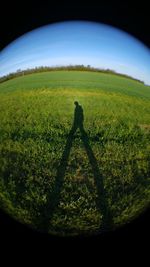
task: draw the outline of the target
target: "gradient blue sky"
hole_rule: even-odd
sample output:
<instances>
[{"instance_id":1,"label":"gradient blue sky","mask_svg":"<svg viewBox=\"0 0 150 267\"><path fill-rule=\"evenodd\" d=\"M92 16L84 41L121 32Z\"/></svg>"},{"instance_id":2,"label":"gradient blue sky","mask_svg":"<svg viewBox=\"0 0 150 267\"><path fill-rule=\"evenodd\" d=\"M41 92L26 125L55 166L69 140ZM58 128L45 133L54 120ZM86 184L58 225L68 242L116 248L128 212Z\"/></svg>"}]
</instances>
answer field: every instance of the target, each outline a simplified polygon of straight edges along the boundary
<instances>
[{"instance_id":1,"label":"gradient blue sky","mask_svg":"<svg viewBox=\"0 0 150 267\"><path fill-rule=\"evenodd\" d=\"M24 35L13 42L0 52L0 77L11 72L15 72L18 69L23 69L32 68L38 66L53 66L82 64L105 69L108 68L120 73L126 74L143 81L148 85L150 85L150 50L140 42L128 34L109 26L102 24L90 22L76 21L57 23L42 27L35 30Z\"/></svg>"}]
</instances>

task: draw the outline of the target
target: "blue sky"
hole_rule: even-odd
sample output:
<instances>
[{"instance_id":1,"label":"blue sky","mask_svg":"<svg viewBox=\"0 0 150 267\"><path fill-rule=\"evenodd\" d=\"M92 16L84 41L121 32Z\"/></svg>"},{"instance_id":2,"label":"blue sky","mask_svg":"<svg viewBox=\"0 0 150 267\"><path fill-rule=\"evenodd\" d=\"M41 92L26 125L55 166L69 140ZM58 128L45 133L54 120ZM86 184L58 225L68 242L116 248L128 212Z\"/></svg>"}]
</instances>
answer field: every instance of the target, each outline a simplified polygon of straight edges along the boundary
<instances>
[{"instance_id":1,"label":"blue sky","mask_svg":"<svg viewBox=\"0 0 150 267\"><path fill-rule=\"evenodd\" d=\"M57 23L42 27L24 35L13 42L0 52L0 77L11 72L15 72L18 69L24 69L42 66L53 66L81 64L88 65L95 67L107 69L108 68L120 73L126 74L143 81L150 86L150 50L143 44L133 37L126 33L106 25L92 22L78 21L72 21L70 22Z\"/></svg>"}]
</instances>

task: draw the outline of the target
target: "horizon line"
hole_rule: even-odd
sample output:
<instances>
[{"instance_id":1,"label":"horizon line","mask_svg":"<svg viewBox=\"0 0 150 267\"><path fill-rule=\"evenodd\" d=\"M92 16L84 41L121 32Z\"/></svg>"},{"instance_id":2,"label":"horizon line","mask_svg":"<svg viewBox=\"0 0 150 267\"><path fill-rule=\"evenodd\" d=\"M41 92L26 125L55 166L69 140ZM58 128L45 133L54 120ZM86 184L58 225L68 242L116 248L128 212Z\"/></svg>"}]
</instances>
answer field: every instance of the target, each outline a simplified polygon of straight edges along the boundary
<instances>
[{"instance_id":1,"label":"horizon line","mask_svg":"<svg viewBox=\"0 0 150 267\"><path fill-rule=\"evenodd\" d=\"M135 78L134 77L124 73L118 72L112 69L107 68L103 68L93 67L93 66L89 64L85 65L81 64L76 64L74 65L71 64L67 65L53 65L49 66L47 65L36 66L32 68L22 69L20 69L20 68L13 72L9 72L9 73L2 76L0 76L0 80L5 79L10 76L19 74L18 75L24 72L32 71L37 70L43 68L47 69L46 68L50 70L50 69L54 69L67 68L79 68L81 67L86 70L87 69L88 71L88 69L92 71L92 70L96 72L96 71L99 72L99 71L109 73L107 72L112 72L109 74L117 75L131 79L139 82L145 85L146 86L150 86L150 84L147 84L142 80ZM12 79L16 77L13 77L9 79Z\"/></svg>"}]
</instances>

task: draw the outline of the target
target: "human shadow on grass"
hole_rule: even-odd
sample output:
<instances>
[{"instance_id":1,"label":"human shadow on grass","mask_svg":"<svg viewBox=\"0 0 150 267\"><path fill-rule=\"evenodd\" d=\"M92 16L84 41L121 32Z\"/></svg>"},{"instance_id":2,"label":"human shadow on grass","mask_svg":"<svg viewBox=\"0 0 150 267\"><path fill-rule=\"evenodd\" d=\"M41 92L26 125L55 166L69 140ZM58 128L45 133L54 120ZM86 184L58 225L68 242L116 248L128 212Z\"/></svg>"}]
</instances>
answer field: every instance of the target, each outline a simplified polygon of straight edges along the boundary
<instances>
[{"instance_id":1,"label":"human shadow on grass","mask_svg":"<svg viewBox=\"0 0 150 267\"><path fill-rule=\"evenodd\" d=\"M54 188L52 193L51 193L47 203L42 211L41 217L42 221L41 222L41 226L44 232L48 232L49 227L50 225L50 221L53 215L59 204L60 199L60 195L64 180L66 170L73 141L75 137L75 133L79 128L81 135L81 139L84 145L89 161L91 165L94 178L95 184L97 191L97 201L96 205L98 209L102 215L102 222L100 226L100 230L107 230L111 229L112 223L112 218L107 199L106 193L104 187L104 179L102 175L99 170L98 164L90 145L88 136L85 130L83 125L84 119L83 109L81 105L76 101L73 103L75 104L74 119L72 127L68 135L67 141L63 152L57 172L56 177Z\"/></svg>"}]
</instances>

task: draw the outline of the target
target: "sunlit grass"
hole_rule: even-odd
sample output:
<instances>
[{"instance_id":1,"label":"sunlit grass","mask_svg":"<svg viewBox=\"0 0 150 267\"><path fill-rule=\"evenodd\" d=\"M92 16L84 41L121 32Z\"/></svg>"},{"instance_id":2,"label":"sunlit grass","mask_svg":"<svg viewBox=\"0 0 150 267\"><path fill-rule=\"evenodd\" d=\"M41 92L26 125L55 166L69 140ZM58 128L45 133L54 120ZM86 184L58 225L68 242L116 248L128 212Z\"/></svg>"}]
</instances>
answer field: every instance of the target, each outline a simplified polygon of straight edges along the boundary
<instances>
[{"instance_id":1,"label":"sunlit grass","mask_svg":"<svg viewBox=\"0 0 150 267\"><path fill-rule=\"evenodd\" d=\"M73 121L74 111L74 101L76 100L82 105L84 112L84 127L89 139L89 143L97 162L103 180L108 202L114 225L120 225L135 217L149 204L150 196L150 120L149 112L150 108L150 88L131 80L113 75L84 72L59 71L48 73L34 74L21 77L0 84L0 150L1 154L0 173L0 192L1 206L9 213L21 221L43 231L41 221L43 207L47 205L49 199L53 203L53 191L58 168ZM101 230L103 215L96 204L98 196L91 165L78 130L72 145L58 205L49 219L49 233L70 234L93 233ZM46 219L51 211L47 210Z\"/></svg>"}]
</instances>

